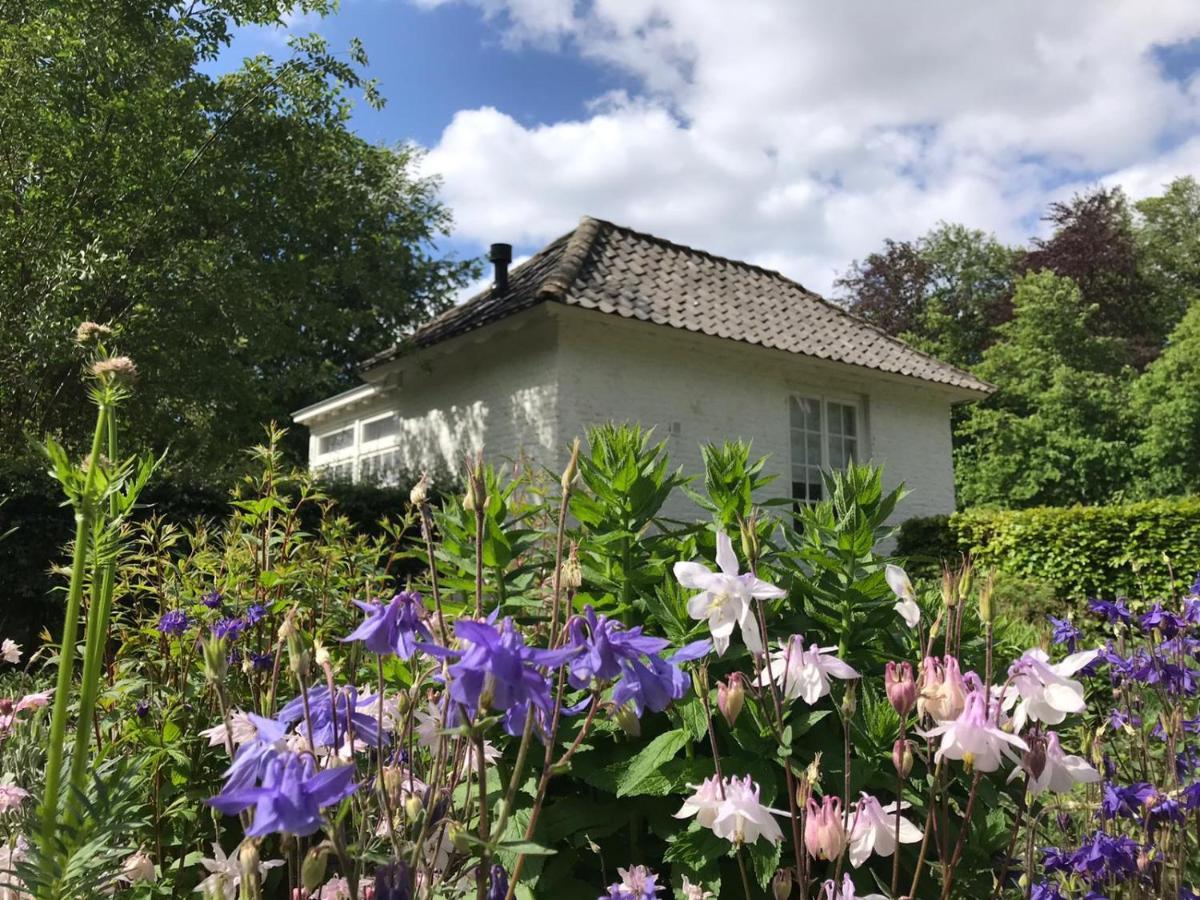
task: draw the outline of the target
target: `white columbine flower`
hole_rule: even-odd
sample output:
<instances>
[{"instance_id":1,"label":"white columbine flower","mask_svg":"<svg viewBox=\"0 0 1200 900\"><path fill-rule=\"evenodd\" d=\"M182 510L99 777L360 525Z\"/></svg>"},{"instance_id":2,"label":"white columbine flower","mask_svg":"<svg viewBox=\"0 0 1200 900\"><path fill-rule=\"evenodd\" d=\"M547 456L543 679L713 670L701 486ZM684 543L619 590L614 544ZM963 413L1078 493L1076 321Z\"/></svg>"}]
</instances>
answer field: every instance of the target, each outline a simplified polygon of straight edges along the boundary
<instances>
[{"instance_id":1,"label":"white columbine flower","mask_svg":"<svg viewBox=\"0 0 1200 900\"><path fill-rule=\"evenodd\" d=\"M858 672L833 654L838 650L834 647L819 647L813 643L806 651L802 635L794 635L781 645L781 649L773 653L769 665L765 667L758 680L759 686L767 686L772 680L780 686L785 699L790 700L799 697L811 705L830 692L830 676L846 680L860 677Z\"/></svg>"},{"instance_id":2,"label":"white columbine flower","mask_svg":"<svg viewBox=\"0 0 1200 900\"><path fill-rule=\"evenodd\" d=\"M1056 732L1048 732L1045 737L1044 760L1042 770L1036 777L1032 771L1027 772L1029 792L1035 796L1046 790L1056 793L1068 793L1077 783L1096 783L1102 780L1100 773L1080 756L1064 754ZM1021 768L1015 770L1009 780L1017 777L1027 769Z\"/></svg>"},{"instance_id":3,"label":"white columbine flower","mask_svg":"<svg viewBox=\"0 0 1200 900\"><path fill-rule=\"evenodd\" d=\"M757 578L753 573L741 574L731 541L725 533L718 533L716 559L720 572L714 572L699 562L676 562L673 569L676 579L684 587L702 591L690 599L687 606L689 617L698 620L707 619L717 653L722 656L728 647L735 625L740 626L747 649L756 654L763 653L764 647L755 617L752 599L776 599L786 596L786 592Z\"/></svg>"},{"instance_id":4,"label":"white columbine flower","mask_svg":"<svg viewBox=\"0 0 1200 900\"><path fill-rule=\"evenodd\" d=\"M889 856L896 850L896 804L881 805L875 797L862 792L858 802L850 833L849 858L854 867L860 867L873 852L881 856ZM908 819L899 817L899 839L901 843L913 843L922 840L922 831ZM900 809L910 805L905 802Z\"/></svg>"},{"instance_id":5,"label":"white columbine flower","mask_svg":"<svg viewBox=\"0 0 1200 900\"><path fill-rule=\"evenodd\" d=\"M29 797L29 793L19 786L8 784L0 784L0 814L17 808Z\"/></svg>"},{"instance_id":6,"label":"white columbine flower","mask_svg":"<svg viewBox=\"0 0 1200 900\"><path fill-rule=\"evenodd\" d=\"M889 563L885 569L885 577L889 586L898 599L893 608L900 614L908 627L915 628L920 621L921 611L915 600L915 594L909 578L903 568Z\"/></svg>"},{"instance_id":7,"label":"white columbine flower","mask_svg":"<svg viewBox=\"0 0 1200 900\"><path fill-rule=\"evenodd\" d=\"M229 715L229 726L228 731L224 723L220 723L210 728L201 731L200 735L208 738L208 746L225 746L228 737L230 737L235 748L256 738L258 734L257 728L246 712L234 708Z\"/></svg>"},{"instance_id":8,"label":"white columbine flower","mask_svg":"<svg viewBox=\"0 0 1200 900\"><path fill-rule=\"evenodd\" d=\"M685 874L682 878L682 884L681 889L685 900L711 900L714 896L711 891L706 890L702 884L692 884Z\"/></svg>"},{"instance_id":9,"label":"white columbine flower","mask_svg":"<svg viewBox=\"0 0 1200 900\"><path fill-rule=\"evenodd\" d=\"M1037 647L1026 652L1009 668L1011 683L1004 699L1005 710L1017 703L1012 715L1014 730L1020 732L1028 718L1054 726L1061 723L1067 714L1082 712L1086 707L1083 685L1070 677L1092 662L1101 653L1098 649L1071 654L1056 664L1051 664L1045 651Z\"/></svg>"},{"instance_id":10,"label":"white columbine flower","mask_svg":"<svg viewBox=\"0 0 1200 900\"><path fill-rule=\"evenodd\" d=\"M20 645L10 639L4 639L0 644L0 656L7 662L13 664L19 663L21 658L21 649Z\"/></svg>"},{"instance_id":11,"label":"white columbine flower","mask_svg":"<svg viewBox=\"0 0 1200 900\"><path fill-rule=\"evenodd\" d=\"M214 858L202 858L199 863L209 874L194 890L204 893L205 898L214 898L214 900L236 900L242 876L242 870L238 852L227 857L219 844L213 843ZM265 876L269 869L284 865L284 860L274 860L259 863L259 877Z\"/></svg>"},{"instance_id":12,"label":"white columbine flower","mask_svg":"<svg viewBox=\"0 0 1200 900\"><path fill-rule=\"evenodd\" d=\"M887 900L886 896L878 894L857 895L851 876L847 872L843 877L842 883L840 887L831 879L824 882L819 900Z\"/></svg>"},{"instance_id":13,"label":"white columbine flower","mask_svg":"<svg viewBox=\"0 0 1200 900\"><path fill-rule=\"evenodd\" d=\"M966 698L964 710L958 717L920 734L925 737L941 736L940 746L935 756L938 761L943 757L967 762L980 772L992 772L999 768L1002 754L1016 761L1016 756L1010 748L1029 749L1024 740L999 728L995 721L989 716L984 693L973 690Z\"/></svg>"},{"instance_id":14,"label":"white columbine flower","mask_svg":"<svg viewBox=\"0 0 1200 900\"><path fill-rule=\"evenodd\" d=\"M695 790L675 815L677 819L695 815L700 826L713 830L716 835L736 844L755 843L760 835L776 845L782 841L783 834L771 814L788 815L780 811L769 809L760 802L760 787L747 776L743 778L729 777L722 782L714 775L698 786L688 785Z\"/></svg>"}]
</instances>

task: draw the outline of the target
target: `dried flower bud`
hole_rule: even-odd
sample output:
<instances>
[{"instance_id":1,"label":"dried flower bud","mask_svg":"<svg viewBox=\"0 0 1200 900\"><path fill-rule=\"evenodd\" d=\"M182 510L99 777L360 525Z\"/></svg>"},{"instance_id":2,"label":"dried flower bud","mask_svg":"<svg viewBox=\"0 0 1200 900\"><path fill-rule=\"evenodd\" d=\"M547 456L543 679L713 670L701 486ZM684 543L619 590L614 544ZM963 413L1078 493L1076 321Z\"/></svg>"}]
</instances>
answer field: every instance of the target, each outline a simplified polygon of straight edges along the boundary
<instances>
[{"instance_id":1,"label":"dried flower bud","mask_svg":"<svg viewBox=\"0 0 1200 900\"><path fill-rule=\"evenodd\" d=\"M1027 738L1028 748L1022 755L1022 765L1035 780L1041 777L1046 765L1046 738L1040 734L1035 734Z\"/></svg>"},{"instance_id":2,"label":"dried flower bud","mask_svg":"<svg viewBox=\"0 0 1200 900\"><path fill-rule=\"evenodd\" d=\"M323 669L331 665L331 658L328 650L319 639L315 639L313 644L314 660L317 665Z\"/></svg>"},{"instance_id":3,"label":"dried flower bud","mask_svg":"<svg viewBox=\"0 0 1200 900\"><path fill-rule=\"evenodd\" d=\"M969 559L965 559L958 575L957 592L957 597L959 602L964 602L969 595L973 580L973 565Z\"/></svg>"},{"instance_id":4,"label":"dried flower bud","mask_svg":"<svg viewBox=\"0 0 1200 900\"><path fill-rule=\"evenodd\" d=\"M580 453L580 440L577 436L573 441L568 462L563 472L560 480L561 488L564 494L568 491L577 473L578 461Z\"/></svg>"},{"instance_id":5,"label":"dried flower bud","mask_svg":"<svg viewBox=\"0 0 1200 900\"><path fill-rule=\"evenodd\" d=\"M793 884L793 880L791 870L786 868L782 868L776 872L772 880L771 888L773 900L786 900L791 895Z\"/></svg>"},{"instance_id":6,"label":"dried flower bud","mask_svg":"<svg viewBox=\"0 0 1200 900\"><path fill-rule=\"evenodd\" d=\"M952 608L958 603L958 591L956 574L947 568L943 570L942 582L942 586L941 590L943 602L946 607Z\"/></svg>"},{"instance_id":7,"label":"dried flower bud","mask_svg":"<svg viewBox=\"0 0 1200 900\"><path fill-rule=\"evenodd\" d=\"M258 888L260 880L260 868L261 860L258 848L258 842L254 840L246 840L240 847L238 857L241 873L243 896L258 897L259 893Z\"/></svg>"},{"instance_id":8,"label":"dried flower bud","mask_svg":"<svg viewBox=\"0 0 1200 900\"><path fill-rule=\"evenodd\" d=\"M310 848L303 861L301 868L301 882L304 889L310 893L314 893L325 880L329 850L327 844L323 843Z\"/></svg>"},{"instance_id":9,"label":"dried flower bud","mask_svg":"<svg viewBox=\"0 0 1200 900\"><path fill-rule=\"evenodd\" d=\"M582 570L578 555L577 542L571 542L567 558L562 562L560 577L562 586L570 590L577 590L582 584Z\"/></svg>"},{"instance_id":10,"label":"dried flower bud","mask_svg":"<svg viewBox=\"0 0 1200 900\"><path fill-rule=\"evenodd\" d=\"M846 720L853 718L856 710L856 681L847 681L845 684L841 704L841 711L842 717Z\"/></svg>"},{"instance_id":11,"label":"dried flower bud","mask_svg":"<svg viewBox=\"0 0 1200 900\"><path fill-rule=\"evenodd\" d=\"M906 740L896 740L893 746L892 759L895 770L901 779L907 779L910 775L913 763L913 756L910 742Z\"/></svg>"},{"instance_id":12,"label":"dried flower bud","mask_svg":"<svg viewBox=\"0 0 1200 900\"><path fill-rule=\"evenodd\" d=\"M411 489L410 494L410 503L415 506L419 507L425 503L428 499L431 482L430 478L427 472L422 472L421 476Z\"/></svg>"},{"instance_id":13,"label":"dried flower bud","mask_svg":"<svg viewBox=\"0 0 1200 900\"><path fill-rule=\"evenodd\" d=\"M138 375L137 367L129 356L118 356L96 361L91 368L91 373L96 377L106 382L110 381L125 384L132 384L136 379Z\"/></svg>"},{"instance_id":14,"label":"dried flower bud","mask_svg":"<svg viewBox=\"0 0 1200 900\"><path fill-rule=\"evenodd\" d=\"M84 321L78 326L75 335L75 341L78 345L83 346L98 340L112 333L111 327L90 321Z\"/></svg>"},{"instance_id":15,"label":"dried flower bud","mask_svg":"<svg viewBox=\"0 0 1200 900\"><path fill-rule=\"evenodd\" d=\"M743 708L745 696L744 679L740 672L735 672L729 676L726 682L718 683L717 688L717 706L730 728L733 727Z\"/></svg>"}]
</instances>

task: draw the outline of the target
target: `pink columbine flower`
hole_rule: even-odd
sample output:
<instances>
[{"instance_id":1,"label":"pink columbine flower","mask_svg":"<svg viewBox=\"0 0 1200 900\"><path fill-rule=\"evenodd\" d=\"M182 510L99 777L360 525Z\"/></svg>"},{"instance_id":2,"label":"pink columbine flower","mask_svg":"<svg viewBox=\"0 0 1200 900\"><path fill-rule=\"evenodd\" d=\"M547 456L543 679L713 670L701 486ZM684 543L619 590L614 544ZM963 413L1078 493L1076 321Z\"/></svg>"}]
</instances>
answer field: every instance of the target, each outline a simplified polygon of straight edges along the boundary
<instances>
[{"instance_id":1,"label":"pink columbine flower","mask_svg":"<svg viewBox=\"0 0 1200 900\"><path fill-rule=\"evenodd\" d=\"M711 900L714 896L711 891L706 890L702 883L692 883L685 874L682 878L682 883L681 890L685 900Z\"/></svg>"},{"instance_id":2,"label":"pink columbine flower","mask_svg":"<svg viewBox=\"0 0 1200 900\"><path fill-rule=\"evenodd\" d=\"M727 649L735 626L740 627L745 645L752 654L764 653L764 645L758 627L753 606L753 599L776 599L786 596L786 592L758 578L752 573L740 573L737 559L729 537L722 532L717 535L716 561L720 571L714 572L699 562L676 562L673 569L676 579L684 587L701 591L690 599L687 606L689 617L698 620L707 619L716 652L722 656Z\"/></svg>"},{"instance_id":3,"label":"pink columbine flower","mask_svg":"<svg viewBox=\"0 0 1200 900\"><path fill-rule=\"evenodd\" d=\"M737 844L754 844L760 836L775 844L782 841L782 831L771 815L787 815L766 807L760 801L760 787L747 776L743 778L729 777L722 782L714 775L700 785L689 785L694 791L674 817L685 818L695 815L700 826L710 829L718 836Z\"/></svg>"},{"instance_id":4,"label":"pink columbine flower","mask_svg":"<svg viewBox=\"0 0 1200 900\"><path fill-rule=\"evenodd\" d=\"M811 856L818 859L833 860L839 858L846 847L848 838L845 826L842 802L838 797L826 794L819 807L811 796L807 801L804 839L806 848Z\"/></svg>"},{"instance_id":5,"label":"pink columbine flower","mask_svg":"<svg viewBox=\"0 0 1200 900\"><path fill-rule=\"evenodd\" d=\"M941 661L931 657L923 659L917 706L920 718L928 715L940 724L958 718L964 709L966 694L966 686L957 660L954 656L948 655Z\"/></svg>"},{"instance_id":6,"label":"pink columbine flower","mask_svg":"<svg viewBox=\"0 0 1200 900\"><path fill-rule=\"evenodd\" d=\"M21 657L21 646L11 639L4 639L0 644L0 658L11 664L19 664Z\"/></svg>"},{"instance_id":7,"label":"pink columbine flower","mask_svg":"<svg viewBox=\"0 0 1200 900\"><path fill-rule=\"evenodd\" d=\"M980 772L992 772L999 768L1002 755L1017 760L1011 746L1025 751L1029 747L1024 740L999 728L989 713L984 692L974 691L966 697L964 711L955 719L920 734L928 738L941 736L940 746L935 756L936 761L944 757L954 760L961 760Z\"/></svg>"},{"instance_id":8,"label":"pink columbine flower","mask_svg":"<svg viewBox=\"0 0 1200 900\"><path fill-rule=\"evenodd\" d=\"M1040 771L1031 771L1030 766L1026 765L1014 771L1010 777L1010 781L1025 772L1030 793L1035 796L1046 790L1056 793L1067 793L1078 783L1096 783L1102 780L1100 773L1080 756L1064 754L1058 734L1054 732L1048 732L1044 739L1044 752L1040 764Z\"/></svg>"},{"instance_id":9,"label":"pink columbine flower","mask_svg":"<svg viewBox=\"0 0 1200 900\"><path fill-rule=\"evenodd\" d=\"M805 651L803 635L793 635L789 640L781 645L781 649L772 654L770 662L759 676L758 684L765 687L773 681L780 686L785 699L791 700L799 697L811 705L830 692L830 676L841 679L852 679L860 677L857 671L835 656L836 647L819 647L814 643Z\"/></svg>"},{"instance_id":10,"label":"pink columbine flower","mask_svg":"<svg viewBox=\"0 0 1200 900\"><path fill-rule=\"evenodd\" d=\"M901 567L890 564L885 567L885 577L889 586L897 598L894 608L909 628L914 628L919 624L921 613L920 607L915 600L915 593L906 572Z\"/></svg>"},{"instance_id":11,"label":"pink columbine flower","mask_svg":"<svg viewBox=\"0 0 1200 900\"><path fill-rule=\"evenodd\" d=\"M1099 650L1084 651L1069 655L1057 664L1051 664L1045 651L1037 647L1025 652L1009 669L1011 684L1005 694L1003 707L1009 708L1016 704L1012 717L1014 729L1020 732L1028 718L1052 725L1060 724L1068 714L1082 712L1086 706L1083 685L1070 677L1092 662L1099 654Z\"/></svg>"},{"instance_id":12,"label":"pink columbine flower","mask_svg":"<svg viewBox=\"0 0 1200 900\"><path fill-rule=\"evenodd\" d=\"M27 791L15 785L0 785L0 814L17 808L30 795Z\"/></svg>"},{"instance_id":13,"label":"pink columbine flower","mask_svg":"<svg viewBox=\"0 0 1200 900\"><path fill-rule=\"evenodd\" d=\"M890 856L896 849L896 835L897 807L895 802L884 806L873 796L862 793L858 802L850 831L849 846L849 858L854 867L861 866L873 852L881 856ZM899 817L899 843L911 843L920 841L923 835L920 829L908 819ZM910 805L904 802L901 809Z\"/></svg>"},{"instance_id":14,"label":"pink columbine flower","mask_svg":"<svg viewBox=\"0 0 1200 900\"><path fill-rule=\"evenodd\" d=\"M819 900L888 900L885 896L880 894L858 895L850 875L845 873L840 886L830 878L823 883L822 890Z\"/></svg>"}]
</instances>

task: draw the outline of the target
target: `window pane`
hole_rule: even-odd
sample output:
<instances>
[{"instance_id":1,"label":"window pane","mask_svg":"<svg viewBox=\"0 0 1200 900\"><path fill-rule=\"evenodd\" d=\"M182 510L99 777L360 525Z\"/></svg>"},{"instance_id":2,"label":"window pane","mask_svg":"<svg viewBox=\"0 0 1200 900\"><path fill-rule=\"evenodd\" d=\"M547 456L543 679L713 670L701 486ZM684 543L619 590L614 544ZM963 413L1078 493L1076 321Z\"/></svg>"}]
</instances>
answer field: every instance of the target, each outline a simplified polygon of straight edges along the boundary
<instances>
[{"instance_id":1,"label":"window pane","mask_svg":"<svg viewBox=\"0 0 1200 900\"><path fill-rule=\"evenodd\" d=\"M318 450L320 454L327 454L346 449L353 445L353 427L348 427L320 437L318 443Z\"/></svg>"},{"instance_id":2,"label":"window pane","mask_svg":"<svg viewBox=\"0 0 1200 900\"><path fill-rule=\"evenodd\" d=\"M400 455L398 449L362 458L360 466L360 481L371 484L382 486L395 486L399 481Z\"/></svg>"},{"instance_id":3,"label":"window pane","mask_svg":"<svg viewBox=\"0 0 1200 900\"><path fill-rule=\"evenodd\" d=\"M804 397L790 397L789 401L790 443L792 470L792 497L799 502L814 502L820 498L819 487L813 491L814 473L819 473L822 462L822 405L820 399Z\"/></svg>"},{"instance_id":4,"label":"window pane","mask_svg":"<svg viewBox=\"0 0 1200 900\"><path fill-rule=\"evenodd\" d=\"M372 441L395 434L398 430L398 418L395 414L386 417L365 423L363 427L363 441Z\"/></svg>"}]
</instances>

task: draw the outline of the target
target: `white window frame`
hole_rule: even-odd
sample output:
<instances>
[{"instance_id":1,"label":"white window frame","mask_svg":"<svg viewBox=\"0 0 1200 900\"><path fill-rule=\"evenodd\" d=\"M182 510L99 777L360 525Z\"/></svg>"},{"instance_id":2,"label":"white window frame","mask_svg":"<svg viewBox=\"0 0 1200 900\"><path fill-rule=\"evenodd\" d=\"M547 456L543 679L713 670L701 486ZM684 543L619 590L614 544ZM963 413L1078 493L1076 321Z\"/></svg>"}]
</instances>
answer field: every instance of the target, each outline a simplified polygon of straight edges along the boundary
<instances>
[{"instance_id":1,"label":"white window frame","mask_svg":"<svg viewBox=\"0 0 1200 900\"><path fill-rule=\"evenodd\" d=\"M362 455L373 454L377 451L398 443L399 433L399 414L393 410L379 415L375 415L358 421L360 441L360 448ZM378 438L368 440L366 436L368 427L373 423L393 418L396 422L395 430Z\"/></svg>"},{"instance_id":2,"label":"white window frame","mask_svg":"<svg viewBox=\"0 0 1200 900\"><path fill-rule=\"evenodd\" d=\"M830 404L849 407L854 410L855 422L855 451L852 459L858 463L867 457L867 441L865 405L861 397L833 392L798 389L791 389L788 394L786 410L789 448L789 459L788 477L789 495L795 502L810 504L828 498L822 497L818 500L796 496L796 468L802 464L797 458L797 449L792 422L792 401L797 400L808 400L820 403L820 443L821 459L819 467L822 473L827 473L831 470L830 459L830 423L829 408Z\"/></svg>"}]
</instances>

